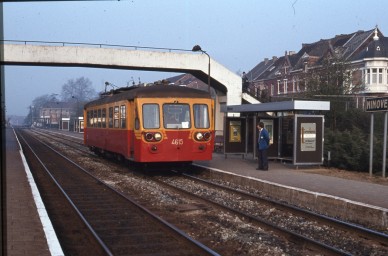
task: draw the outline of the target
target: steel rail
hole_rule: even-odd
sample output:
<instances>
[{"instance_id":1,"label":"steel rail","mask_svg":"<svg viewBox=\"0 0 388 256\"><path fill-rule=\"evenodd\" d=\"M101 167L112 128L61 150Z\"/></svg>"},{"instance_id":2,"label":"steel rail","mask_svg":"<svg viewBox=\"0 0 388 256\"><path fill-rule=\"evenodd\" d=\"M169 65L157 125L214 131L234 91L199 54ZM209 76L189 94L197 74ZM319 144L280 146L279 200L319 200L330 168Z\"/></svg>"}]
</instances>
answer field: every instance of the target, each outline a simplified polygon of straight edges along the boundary
<instances>
[{"instance_id":1,"label":"steel rail","mask_svg":"<svg viewBox=\"0 0 388 256\"><path fill-rule=\"evenodd\" d=\"M275 232L281 236L290 238L291 241L298 243L303 242L305 246L302 248L308 248L312 250L317 250L324 253L326 255L345 255L349 256L352 255L336 248L320 242L299 234L281 227L273 224L267 221L262 218L251 215L222 204L200 196L192 193L183 189L167 183L156 178L154 178L154 181L165 186L177 191L185 194L192 198L203 201L216 207L220 209L229 211L242 217L263 227L271 230Z\"/></svg>"},{"instance_id":2,"label":"steel rail","mask_svg":"<svg viewBox=\"0 0 388 256\"><path fill-rule=\"evenodd\" d=\"M103 249L107 255L114 255L107 246L101 239L97 234L90 224L83 215L70 198L59 183L58 182L53 176L49 170L29 144L22 134L19 134L19 135L31 152L47 173L66 199L76 212L81 220L82 220L87 227L88 229Z\"/></svg>"},{"instance_id":3,"label":"steel rail","mask_svg":"<svg viewBox=\"0 0 388 256\"><path fill-rule=\"evenodd\" d=\"M103 185L108 189L114 192L148 215L157 221L162 224L169 230L173 232L180 237L184 239L208 255L220 256L219 254L198 241L192 238L184 232L161 218L126 195L100 180L75 162L59 152L53 148L49 145L41 141L40 142L53 152L60 156L73 165L81 170L87 175L94 179L98 182ZM35 139L39 141L38 139L34 138Z\"/></svg>"}]
</instances>

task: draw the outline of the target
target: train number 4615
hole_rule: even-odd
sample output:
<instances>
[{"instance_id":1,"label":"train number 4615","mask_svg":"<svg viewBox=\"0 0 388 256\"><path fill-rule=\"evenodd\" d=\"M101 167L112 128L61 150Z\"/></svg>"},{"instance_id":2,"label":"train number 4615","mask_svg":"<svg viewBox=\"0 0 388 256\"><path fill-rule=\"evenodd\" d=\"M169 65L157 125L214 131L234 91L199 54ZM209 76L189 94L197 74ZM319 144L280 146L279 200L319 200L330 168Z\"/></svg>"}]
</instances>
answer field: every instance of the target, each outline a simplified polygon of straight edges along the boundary
<instances>
[{"instance_id":1,"label":"train number 4615","mask_svg":"<svg viewBox=\"0 0 388 256\"><path fill-rule=\"evenodd\" d=\"M183 139L172 139L172 140L171 144L174 145L183 145Z\"/></svg>"}]
</instances>

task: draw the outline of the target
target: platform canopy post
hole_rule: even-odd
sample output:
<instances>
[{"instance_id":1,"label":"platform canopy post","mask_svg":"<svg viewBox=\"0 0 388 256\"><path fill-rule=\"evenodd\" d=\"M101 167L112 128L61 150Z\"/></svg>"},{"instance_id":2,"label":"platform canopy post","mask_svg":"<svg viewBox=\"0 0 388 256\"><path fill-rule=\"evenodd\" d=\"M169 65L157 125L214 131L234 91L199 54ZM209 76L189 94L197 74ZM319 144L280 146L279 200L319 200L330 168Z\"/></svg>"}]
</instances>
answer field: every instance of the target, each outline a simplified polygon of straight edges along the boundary
<instances>
[{"instance_id":1,"label":"platform canopy post","mask_svg":"<svg viewBox=\"0 0 388 256\"><path fill-rule=\"evenodd\" d=\"M370 146L369 167L369 173L371 177L373 174L373 142L374 124L374 115L372 112L371 116L370 125Z\"/></svg>"},{"instance_id":2,"label":"platform canopy post","mask_svg":"<svg viewBox=\"0 0 388 256\"><path fill-rule=\"evenodd\" d=\"M385 174L386 172L386 159L387 137L387 122L388 112L385 112L384 119L384 132L383 149L383 157L382 174L383 178L387 177L386 176Z\"/></svg>"}]
</instances>

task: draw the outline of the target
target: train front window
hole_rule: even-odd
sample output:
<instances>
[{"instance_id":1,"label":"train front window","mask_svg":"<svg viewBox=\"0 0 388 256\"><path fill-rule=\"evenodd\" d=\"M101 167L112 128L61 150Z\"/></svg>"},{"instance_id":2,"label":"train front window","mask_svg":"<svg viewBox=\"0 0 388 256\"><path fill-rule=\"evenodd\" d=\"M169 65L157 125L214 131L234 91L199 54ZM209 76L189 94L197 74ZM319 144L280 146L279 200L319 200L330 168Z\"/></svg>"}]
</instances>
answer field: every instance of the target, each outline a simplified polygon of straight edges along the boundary
<instances>
[{"instance_id":1,"label":"train front window","mask_svg":"<svg viewBox=\"0 0 388 256\"><path fill-rule=\"evenodd\" d=\"M210 128L209 115L208 110L208 106L204 104L194 104L194 124L196 128L204 129L205 128Z\"/></svg>"},{"instance_id":2,"label":"train front window","mask_svg":"<svg viewBox=\"0 0 388 256\"><path fill-rule=\"evenodd\" d=\"M164 104L163 107L163 118L164 128L169 129L182 129L180 128L187 129L191 127L190 119L191 121L190 114L190 106L187 104Z\"/></svg>"},{"instance_id":3,"label":"train front window","mask_svg":"<svg viewBox=\"0 0 388 256\"><path fill-rule=\"evenodd\" d=\"M144 103L142 113L143 111L143 127L146 129L157 129L160 127L159 106L158 104L145 104Z\"/></svg>"}]
</instances>

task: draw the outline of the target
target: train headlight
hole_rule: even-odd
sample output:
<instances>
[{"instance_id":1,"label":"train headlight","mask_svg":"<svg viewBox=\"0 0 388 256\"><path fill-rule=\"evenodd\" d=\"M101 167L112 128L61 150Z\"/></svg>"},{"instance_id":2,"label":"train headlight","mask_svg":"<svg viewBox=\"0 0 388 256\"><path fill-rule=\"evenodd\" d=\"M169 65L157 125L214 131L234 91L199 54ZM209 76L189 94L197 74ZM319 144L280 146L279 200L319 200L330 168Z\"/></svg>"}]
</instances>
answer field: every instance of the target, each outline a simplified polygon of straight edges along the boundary
<instances>
[{"instance_id":1,"label":"train headlight","mask_svg":"<svg viewBox=\"0 0 388 256\"><path fill-rule=\"evenodd\" d=\"M146 133L145 135L145 139L148 141L152 141L154 137L152 133Z\"/></svg>"},{"instance_id":2,"label":"train headlight","mask_svg":"<svg viewBox=\"0 0 388 256\"><path fill-rule=\"evenodd\" d=\"M162 138L162 137L161 133L158 132L154 134L154 138L156 141L160 141Z\"/></svg>"},{"instance_id":3,"label":"train headlight","mask_svg":"<svg viewBox=\"0 0 388 256\"><path fill-rule=\"evenodd\" d=\"M211 136L211 133L209 132L205 132L203 136L205 138L203 139L207 141L210 140Z\"/></svg>"},{"instance_id":4,"label":"train headlight","mask_svg":"<svg viewBox=\"0 0 388 256\"><path fill-rule=\"evenodd\" d=\"M203 140L204 136L203 135L201 132L199 132L195 134L195 139L199 141Z\"/></svg>"}]
</instances>

